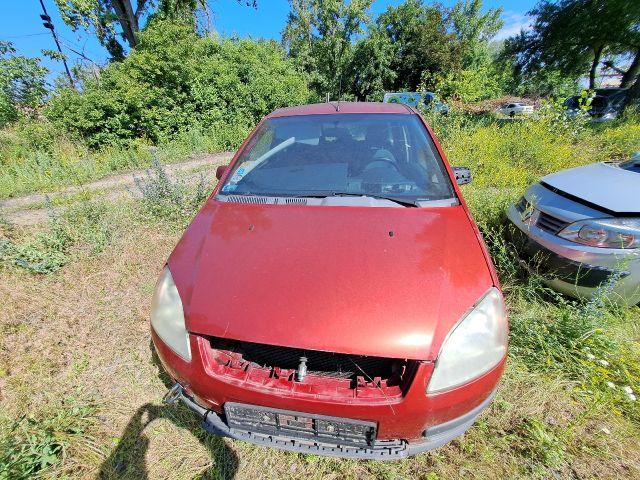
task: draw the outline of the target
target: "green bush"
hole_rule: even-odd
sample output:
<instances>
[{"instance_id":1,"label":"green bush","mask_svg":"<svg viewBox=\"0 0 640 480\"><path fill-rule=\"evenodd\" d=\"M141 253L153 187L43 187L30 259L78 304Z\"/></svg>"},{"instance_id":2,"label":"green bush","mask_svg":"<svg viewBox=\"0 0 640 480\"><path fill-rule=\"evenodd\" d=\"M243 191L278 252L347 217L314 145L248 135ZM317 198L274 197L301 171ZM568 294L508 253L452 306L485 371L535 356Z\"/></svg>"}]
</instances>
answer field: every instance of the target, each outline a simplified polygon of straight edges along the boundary
<instances>
[{"instance_id":1,"label":"green bush","mask_svg":"<svg viewBox=\"0 0 640 480\"><path fill-rule=\"evenodd\" d=\"M99 80L87 79L81 92L70 89L62 89L51 99L46 110L47 117L57 126L82 138L93 148L142 138L154 143L166 141L175 135L197 127L204 131L245 130L275 108L307 102L309 95L304 78L286 57L281 46L274 41L239 39L222 39L215 37L200 37L189 27L157 19L139 35L139 44L124 61L110 64L102 72ZM232 136L231 144L237 145L237 138Z\"/></svg>"}]
</instances>

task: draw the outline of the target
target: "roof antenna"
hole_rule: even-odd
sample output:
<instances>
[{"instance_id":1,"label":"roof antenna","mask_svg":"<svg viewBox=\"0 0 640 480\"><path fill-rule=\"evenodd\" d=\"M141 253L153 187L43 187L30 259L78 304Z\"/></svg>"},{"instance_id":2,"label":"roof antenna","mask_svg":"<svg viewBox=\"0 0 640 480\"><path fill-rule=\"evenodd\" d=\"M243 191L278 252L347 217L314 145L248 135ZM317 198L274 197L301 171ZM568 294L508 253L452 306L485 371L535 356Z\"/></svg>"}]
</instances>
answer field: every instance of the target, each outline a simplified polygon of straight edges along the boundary
<instances>
[{"instance_id":1,"label":"roof antenna","mask_svg":"<svg viewBox=\"0 0 640 480\"><path fill-rule=\"evenodd\" d=\"M340 110L341 91L342 87L342 75L340 76L339 87L338 98L336 106L336 112L339 112Z\"/></svg>"}]
</instances>

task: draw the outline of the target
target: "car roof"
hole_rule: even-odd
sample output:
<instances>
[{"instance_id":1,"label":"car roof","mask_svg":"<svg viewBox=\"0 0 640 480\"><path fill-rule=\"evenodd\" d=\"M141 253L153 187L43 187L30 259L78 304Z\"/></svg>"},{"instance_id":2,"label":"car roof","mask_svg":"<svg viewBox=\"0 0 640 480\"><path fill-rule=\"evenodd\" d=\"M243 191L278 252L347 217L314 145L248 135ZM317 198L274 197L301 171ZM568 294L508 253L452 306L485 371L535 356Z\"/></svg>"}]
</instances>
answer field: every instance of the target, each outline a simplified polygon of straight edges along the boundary
<instances>
[{"instance_id":1,"label":"car roof","mask_svg":"<svg viewBox=\"0 0 640 480\"><path fill-rule=\"evenodd\" d=\"M268 115L267 118L271 118L291 116L315 115L330 114L412 114L416 113L414 109L403 104L395 103L369 102L338 102L334 101L327 103L321 103L290 107L278 109Z\"/></svg>"}]
</instances>

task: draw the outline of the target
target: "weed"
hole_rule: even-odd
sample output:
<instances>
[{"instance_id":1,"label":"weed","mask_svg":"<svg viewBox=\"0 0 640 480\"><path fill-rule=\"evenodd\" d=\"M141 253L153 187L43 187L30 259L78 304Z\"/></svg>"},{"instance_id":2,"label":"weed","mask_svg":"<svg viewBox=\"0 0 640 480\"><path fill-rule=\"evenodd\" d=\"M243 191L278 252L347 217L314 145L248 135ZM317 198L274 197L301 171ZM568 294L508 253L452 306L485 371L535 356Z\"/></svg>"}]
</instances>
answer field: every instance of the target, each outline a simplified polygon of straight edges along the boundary
<instances>
[{"instance_id":1,"label":"weed","mask_svg":"<svg viewBox=\"0 0 640 480\"><path fill-rule=\"evenodd\" d=\"M95 408L91 403L82 401L76 396L71 396L61 403L55 402L50 410L36 417L25 414L15 421L4 415L0 415L0 480L16 480L29 479L42 474L46 470L62 461L70 444L80 438L85 437L87 429L92 423L91 417Z\"/></svg>"},{"instance_id":2,"label":"weed","mask_svg":"<svg viewBox=\"0 0 640 480\"><path fill-rule=\"evenodd\" d=\"M566 448L563 441L543 422L535 418L525 420L522 428L525 441L525 454L529 456L538 463L540 463L546 467L556 467L565 461L566 452Z\"/></svg>"},{"instance_id":3,"label":"weed","mask_svg":"<svg viewBox=\"0 0 640 480\"><path fill-rule=\"evenodd\" d=\"M110 238L110 230L104 221L106 206L92 202L86 202L71 207L62 215L57 214L49 202L49 223L47 228L34 235L21 240L16 239L11 232L0 239L0 259L3 263L15 265L33 273L53 273L68 263L73 257L72 248L76 247L77 252L84 247L88 248L90 255L100 253L108 243Z\"/></svg>"},{"instance_id":4,"label":"weed","mask_svg":"<svg viewBox=\"0 0 640 480\"><path fill-rule=\"evenodd\" d=\"M67 263L68 259L67 252L71 242L71 237L63 225L58 215L50 208L50 215L49 228L22 242L17 242L5 238L0 245L0 258L34 273L50 273L57 270Z\"/></svg>"},{"instance_id":5,"label":"weed","mask_svg":"<svg viewBox=\"0 0 640 480\"><path fill-rule=\"evenodd\" d=\"M197 210L207 198L209 190L204 176L201 174L195 189L189 189L185 183L178 179L172 182L163 166L158 160L154 158L151 169L147 174L146 179L135 178L136 185L142 195L142 203L146 211L152 216L174 227L182 229L187 225Z\"/></svg>"}]
</instances>

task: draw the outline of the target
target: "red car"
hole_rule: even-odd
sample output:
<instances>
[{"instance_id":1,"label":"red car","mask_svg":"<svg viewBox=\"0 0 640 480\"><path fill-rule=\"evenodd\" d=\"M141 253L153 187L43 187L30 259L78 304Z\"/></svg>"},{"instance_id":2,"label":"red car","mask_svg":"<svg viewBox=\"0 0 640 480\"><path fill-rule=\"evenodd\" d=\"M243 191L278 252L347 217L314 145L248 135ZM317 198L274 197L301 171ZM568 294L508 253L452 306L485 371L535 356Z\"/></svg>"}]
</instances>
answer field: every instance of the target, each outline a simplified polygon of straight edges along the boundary
<instances>
[{"instance_id":1,"label":"red car","mask_svg":"<svg viewBox=\"0 0 640 480\"><path fill-rule=\"evenodd\" d=\"M364 103L328 103L276 110L261 121L238 151L230 167L219 167L220 182L172 252L157 284L151 318L153 343L166 370L176 383L165 400L183 402L199 416L205 429L216 434L291 451L355 458L394 459L439 447L465 432L493 397L506 360L508 336L507 316L494 267L435 136L416 110L400 104ZM469 180L463 169L459 182Z\"/></svg>"}]
</instances>

